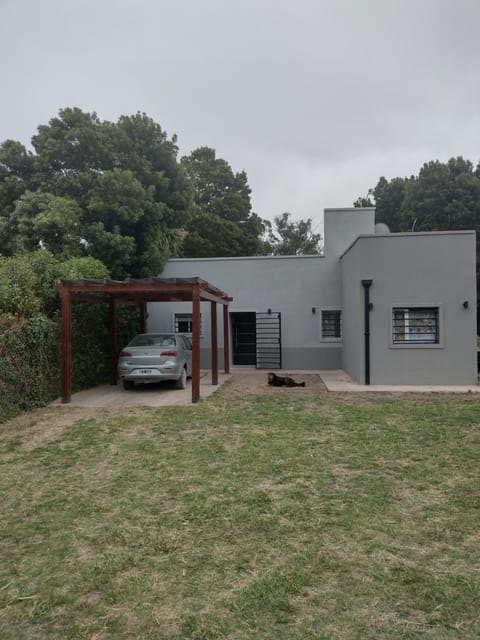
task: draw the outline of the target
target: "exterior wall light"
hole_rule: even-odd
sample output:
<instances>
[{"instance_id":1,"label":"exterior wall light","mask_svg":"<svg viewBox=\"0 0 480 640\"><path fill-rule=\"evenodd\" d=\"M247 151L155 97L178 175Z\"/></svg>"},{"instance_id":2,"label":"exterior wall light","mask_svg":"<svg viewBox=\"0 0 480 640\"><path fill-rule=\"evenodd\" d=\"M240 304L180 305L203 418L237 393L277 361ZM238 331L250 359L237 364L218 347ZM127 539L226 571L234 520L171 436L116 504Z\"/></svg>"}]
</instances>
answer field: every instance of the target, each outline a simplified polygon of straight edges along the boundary
<instances>
[{"instance_id":1,"label":"exterior wall light","mask_svg":"<svg viewBox=\"0 0 480 640\"><path fill-rule=\"evenodd\" d=\"M463 306L466 310L469 306L469 301L467 300L466 299L463 303Z\"/></svg>"}]
</instances>

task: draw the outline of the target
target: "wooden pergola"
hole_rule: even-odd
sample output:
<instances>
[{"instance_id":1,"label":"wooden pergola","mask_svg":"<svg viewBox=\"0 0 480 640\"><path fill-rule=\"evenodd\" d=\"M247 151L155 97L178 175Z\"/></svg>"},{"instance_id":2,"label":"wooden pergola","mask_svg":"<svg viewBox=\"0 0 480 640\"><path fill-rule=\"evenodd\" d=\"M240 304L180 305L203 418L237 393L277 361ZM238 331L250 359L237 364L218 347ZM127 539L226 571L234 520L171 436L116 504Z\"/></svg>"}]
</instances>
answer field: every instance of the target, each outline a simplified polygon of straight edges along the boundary
<instances>
[{"instance_id":1,"label":"wooden pergola","mask_svg":"<svg viewBox=\"0 0 480 640\"><path fill-rule=\"evenodd\" d=\"M146 302L171 302L179 301L192 303L192 403L197 402L200 398L200 304L203 300L211 303L211 359L212 385L218 385L217 303L223 305L224 366L225 373L229 373L228 305L233 299L214 286L198 277L186 278L161 278L153 277L145 279L128 279L124 281L106 280L60 280L56 287L61 297L62 327L61 372L61 395L63 403L69 403L71 399L72 361L72 302L86 302L105 303L109 305L109 340L110 384L115 385L117 381L116 314L116 306L120 304L136 304L140 310L140 332L146 332Z\"/></svg>"}]
</instances>

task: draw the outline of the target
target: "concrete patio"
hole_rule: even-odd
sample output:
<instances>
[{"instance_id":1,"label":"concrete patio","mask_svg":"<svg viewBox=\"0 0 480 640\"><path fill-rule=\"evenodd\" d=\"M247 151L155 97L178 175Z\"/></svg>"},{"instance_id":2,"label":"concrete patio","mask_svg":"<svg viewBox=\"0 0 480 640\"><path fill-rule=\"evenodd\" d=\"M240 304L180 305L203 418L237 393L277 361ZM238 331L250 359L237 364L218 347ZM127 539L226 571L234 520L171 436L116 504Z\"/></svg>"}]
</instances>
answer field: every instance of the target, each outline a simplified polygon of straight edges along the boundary
<instances>
[{"instance_id":1,"label":"concrete patio","mask_svg":"<svg viewBox=\"0 0 480 640\"><path fill-rule=\"evenodd\" d=\"M85 390L72 394L71 402L67 404L62 404L61 399L57 399L53 404L58 406L112 408L142 406L154 407L188 405L192 403L191 380L188 380L186 389L182 390L175 389L173 384L165 383L140 386L133 390L126 391L120 384L114 385L105 385ZM218 372L218 385L211 385L211 371L202 371L200 375L200 399L206 398L217 390L231 375Z\"/></svg>"}]
</instances>

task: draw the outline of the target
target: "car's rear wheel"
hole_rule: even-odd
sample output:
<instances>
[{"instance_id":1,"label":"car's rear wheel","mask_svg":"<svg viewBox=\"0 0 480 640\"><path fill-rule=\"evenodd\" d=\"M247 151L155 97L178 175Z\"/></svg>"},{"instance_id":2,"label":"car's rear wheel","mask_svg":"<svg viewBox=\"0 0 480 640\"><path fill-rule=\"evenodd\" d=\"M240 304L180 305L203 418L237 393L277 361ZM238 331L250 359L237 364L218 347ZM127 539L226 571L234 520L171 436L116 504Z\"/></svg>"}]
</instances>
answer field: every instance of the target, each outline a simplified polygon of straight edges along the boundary
<instances>
[{"instance_id":1,"label":"car's rear wheel","mask_svg":"<svg viewBox=\"0 0 480 640\"><path fill-rule=\"evenodd\" d=\"M175 386L175 388L180 389L185 389L187 384L187 372L185 367L184 367L180 376L177 380Z\"/></svg>"},{"instance_id":2,"label":"car's rear wheel","mask_svg":"<svg viewBox=\"0 0 480 640\"><path fill-rule=\"evenodd\" d=\"M123 388L126 390L133 390L134 388L134 382L130 380L123 380Z\"/></svg>"}]
</instances>

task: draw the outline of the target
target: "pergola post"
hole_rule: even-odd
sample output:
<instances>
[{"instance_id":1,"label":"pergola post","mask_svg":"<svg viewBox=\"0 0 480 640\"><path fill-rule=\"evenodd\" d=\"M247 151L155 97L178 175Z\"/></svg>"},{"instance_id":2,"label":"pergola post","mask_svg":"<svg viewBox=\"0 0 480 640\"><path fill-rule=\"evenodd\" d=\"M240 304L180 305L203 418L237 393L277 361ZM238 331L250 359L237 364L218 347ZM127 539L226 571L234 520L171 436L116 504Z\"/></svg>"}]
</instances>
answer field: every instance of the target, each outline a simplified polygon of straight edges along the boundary
<instances>
[{"instance_id":1,"label":"pergola post","mask_svg":"<svg viewBox=\"0 0 480 640\"><path fill-rule=\"evenodd\" d=\"M226 374L230 373L229 345L229 325L228 304L223 304L223 326L224 348L224 371Z\"/></svg>"},{"instance_id":2,"label":"pergola post","mask_svg":"<svg viewBox=\"0 0 480 640\"><path fill-rule=\"evenodd\" d=\"M67 286L62 286L61 293L62 324L61 331L61 390L62 404L70 403L71 399L72 356L71 347L72 324L71 311L71 298L70 291Z\"/></svg>"},{"instance_id":3,"label":"pergola post","mask_svg":"<svg viewBox=\"0 0 480 640\"><path fill-rule=\"evenodd\" d=\"M110 298L109 303L109 350L110 372L109 381L110 385L116 385L117 379L117 365L116 342L116 304L114 298Z\"/></svg>"},{"instance_id":4,"label":"pergola post","mask_svg":"<svg viewBox=\"0 0 480 640\"><path fill-rule=\"evenodd\" d=\"M218 385L218 355L217 332L217 303L213 301L211 303L211 352L212 360L211 364L212 372L212 385Z\"/></svg>"},{"instance_id":5,"label":"pergola post","mask_svg":"<svg viewBox=\"0 0 480 640\"><path fill-rule=\"evenodd\" d=\"M145 301L141 301L138 306L139 306L140 320L140 333L146 333L146 305Z\"/></svg>"},{"instance_id":6,"label":"pergola post","mask_svg":"<svg viewBox=\"0 0 480 640\"><path fill-rule=\"evenodd\" d=\"M198 402L200 398L200 292L198 283L192 286L192 403Z\"/></svg>"}]
</instances>

